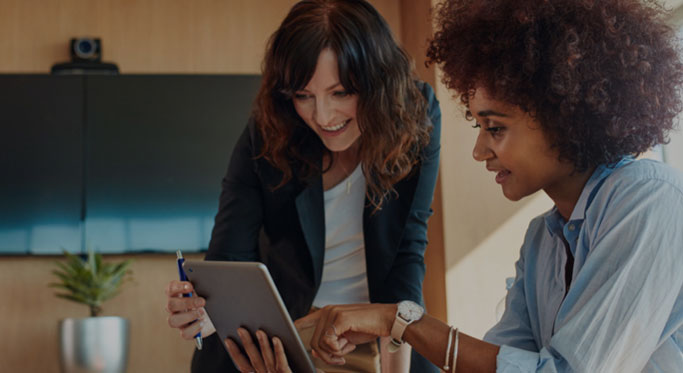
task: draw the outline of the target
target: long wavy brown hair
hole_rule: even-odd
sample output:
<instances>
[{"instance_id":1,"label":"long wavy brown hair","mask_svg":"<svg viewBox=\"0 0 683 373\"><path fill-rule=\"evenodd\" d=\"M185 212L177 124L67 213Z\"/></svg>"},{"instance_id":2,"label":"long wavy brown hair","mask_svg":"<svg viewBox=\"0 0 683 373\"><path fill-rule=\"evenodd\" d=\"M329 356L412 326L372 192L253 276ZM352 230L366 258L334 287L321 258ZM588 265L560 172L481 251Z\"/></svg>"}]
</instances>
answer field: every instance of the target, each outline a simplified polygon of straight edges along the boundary
<instances>
[{"instance_id":1,"label":"long wavy brown hair","mask_svg":"<svg viewBox=\"0 0 683 373\"><path fill-rule=\"evenodd\" d=\"M283 173L279 188L295 176L304 179L324 172L321 165L322 156L326 153L333 159L332 154L296 113L292 100L294 92L304 88L314 73L320 51L329 47L337 56L340 82L347 92L358 95L357 121L361 134L359 141L359 155L367 184L367 195L376 208L380 207L385 196L394 190L392 186L407 176L419 161L421 150L428 142L431 128L426 120L426 102L415 84L411 61L402 48L397 45L385 20L370 4L362 0L304 0L294 5L280 26L270 38L262 67L262 83L255 104L254 118L264 141L260 155Z\"/></svg>"},{"instance_id":2,"label":"long wavy brown hair","mask_svg":"<svg viewBox=\"0 0 683 373\"><path fill-rule=\"evenodd\" d=\"M664 22L665 13L657 1L646 0L445 0L436 9L437 30L428 50L428 61L442 65L444 73L444 83L456 92L466 107L476 86L481 85L498 100L519 106L537 118L560 154L560 158L573 163L576 170L583 171L601 164L612 164L625 155L636 155L667 141L668 132L676 125L676 115L682 110L681 89L683 82L683 67L674 31Z\"/></svg>"}]
</instances>

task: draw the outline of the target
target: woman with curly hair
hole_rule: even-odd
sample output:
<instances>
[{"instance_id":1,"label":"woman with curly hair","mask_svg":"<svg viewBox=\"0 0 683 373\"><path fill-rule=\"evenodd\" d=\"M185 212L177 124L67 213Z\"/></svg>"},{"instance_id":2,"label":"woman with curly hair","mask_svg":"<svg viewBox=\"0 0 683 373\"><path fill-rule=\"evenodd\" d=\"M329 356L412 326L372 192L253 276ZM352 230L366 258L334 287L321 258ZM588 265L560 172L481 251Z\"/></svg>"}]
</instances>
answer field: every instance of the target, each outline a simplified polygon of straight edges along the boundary
<instances>
[{"instance_id":1,"label":"woman with curly hair","mask_svg":"<svg viewBox=\"0 0 683 373\"><path fill-rule=\"evenodd\" d=\"M318 325L312 343L316 354L329 362L342 356L347 344L390 335L407 343L446 371L553 372L683 372L683 176L660 162L633 158L665 140L681 108L683 70L673 31L663 23L663 11L656 3L629 0L448 0L438 7L437 31L428 51L429 60L443 66L445 84L457 93L479 132L472 155L493 173L506 198L516 201L542 189L554 201L554 208L531 221L516 266L516 278L506 297L506 310L500 321L479 341L405 304L387 304L330 306L302 321ZM401 335L394 332L400 317L410 322ZM285 355L276 350L283 366Z\"/></svg>"},{"instance_id":2,"label":"woman with curly hair","mask_svg":"<svg viewBox=\"0 0 683 373\"><path fill-rule=\"evenodd\" d=\"M370 4L363 0L304 0L295 4L269 41L262 67L262 81L250 121L235 147L222 186L219 207L206 260L265 262L293 320L307 315L311 309L341 303L414 301L422 304L422 283L425 271L424 254L427 242L427 223L437 175L440 145L440 110L431 87L415 80L410 58L395 42L386 22ZM180 329L182 337L191 340L200 329L205 342L202 350L195 352L191 371L228 372L234 368L203 309L204 299L179 297L193 290L190 283L174 281L167 286L169 326ZM409 348L390 356L381 351L383 370L411 372L437 372L437 368L417 354L411 357ZM365 345L365 367L348 367L348 371L375 371L380 361L376 342ZM261 371L259 365L247 369Z\"/></svg>"}]
</instances>

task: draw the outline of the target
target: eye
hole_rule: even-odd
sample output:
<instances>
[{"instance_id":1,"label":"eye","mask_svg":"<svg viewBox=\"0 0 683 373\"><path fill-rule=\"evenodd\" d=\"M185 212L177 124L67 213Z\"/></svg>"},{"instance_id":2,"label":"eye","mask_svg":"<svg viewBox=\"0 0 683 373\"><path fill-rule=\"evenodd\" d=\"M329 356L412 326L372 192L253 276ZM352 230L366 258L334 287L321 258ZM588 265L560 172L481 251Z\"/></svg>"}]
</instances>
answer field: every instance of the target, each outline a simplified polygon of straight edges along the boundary
<instances>
[{"instance_id":1,"label":"eye","mask_svg":"<svg viewBox=\"0 0 683 373\"><path fill-rule=\"evenodd\" d=\"M505 129L505 127L499 126L493 126L486 128L487 133L488 131L493 136L501 135L502 133Z\"/></svg>"},{"instance_id":2,"label":"eye","mask_svg":"<svg viewBox=\"0 0 683 373\"><path fill-rule=\"evenodd\" d=\"M294 97L295 100L305 100L311 98L312 96L306 94L300 93L295 93L293 97Z\"/></svg>"},{"instance_id":3,"label":"eye","mask_svg":"<svg viewBox=\"0 0 683 373\"><path fill-rule=\"evenodd\" d=\"M346 91L334 91L333 94L334 96L342 98L346 97L350 94Z\"/></svg>"}]
</instances>

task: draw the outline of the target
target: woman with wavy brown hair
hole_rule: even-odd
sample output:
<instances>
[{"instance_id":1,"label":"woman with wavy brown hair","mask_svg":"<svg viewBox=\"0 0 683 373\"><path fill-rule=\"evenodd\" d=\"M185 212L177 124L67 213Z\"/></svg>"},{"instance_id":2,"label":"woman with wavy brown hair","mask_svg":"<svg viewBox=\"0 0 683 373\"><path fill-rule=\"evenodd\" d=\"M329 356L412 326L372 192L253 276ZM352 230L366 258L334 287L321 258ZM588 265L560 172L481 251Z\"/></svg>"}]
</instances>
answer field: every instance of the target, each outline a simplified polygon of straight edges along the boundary
<instances>
[{"instance_id":1,"label":"woman with wavy brown hair","mask_svg":"<svg viewBox=\"0 0 683 373\"><path fill-rule=\"evenodd\" d=\"M440 110L431 87L415 80L410 58L396 43L383 17L365 0L306 0L296 3L270 39L262 67L262 82L250 121L235 148L223 184L219 208L206 260L260 261L266 264L293 319L307 315L311 309L339 303L414 301L421 304L427 225L438 169L440 142ZM190 340L200 329L204 338L214 331L202 308L202 298L178 298L192 289L190 284L174 281L168 285L169 324ZM213 335L204 339L204 349L195 353L192 371L230 371L232 365L221 341ZM424 372L437 371L436 367L415 353L411 358L409 348L389 357L382 346L382 371L401 371ZM376 343L365 344L368 367L347 367L347 371L378 371L379 355Z\"/></svg>"},{"instance_id":2,"label":"woman with wavy brown hair","mask_svg":"<svg viewBox=\"0 0 683 373\"><path fill-rule=\"evenodd\" d=\"M635 0L446 0L437 9L437 31L428 51L429 60L442 65L445 84L457 93L478 133L473 149L473 159L485 164L508 199L516 201L542 190L554 203L553 207L530 222L515 268L517 274L507 295L503 317L480 341L427 315L414 314L401 339L448 372L683 372L683 174L658 161L634 158L657 144L664 143L682 108L683 66L675 34L664 22L665 14L656 2ZM331 305L299 322L317 325L311 344L318 356L331 363L343 357L350 344L392 334L404 304ZM285 354L277 344L275 350L277 372L288 372Z\"/></svg>"}]
</instances>

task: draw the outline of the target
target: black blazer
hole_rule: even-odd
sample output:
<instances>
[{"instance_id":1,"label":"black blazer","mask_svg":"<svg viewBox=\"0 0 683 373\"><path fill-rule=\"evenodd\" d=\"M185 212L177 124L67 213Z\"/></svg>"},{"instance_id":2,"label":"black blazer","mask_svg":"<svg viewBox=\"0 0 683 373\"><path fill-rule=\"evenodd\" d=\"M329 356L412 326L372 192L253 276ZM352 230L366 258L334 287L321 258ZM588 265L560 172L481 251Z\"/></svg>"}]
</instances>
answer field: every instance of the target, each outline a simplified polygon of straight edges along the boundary
<instances>
[{"instance_id":1,"label":"black blazer","mask_svg":"<svg viewBox=\"0 0 683 373\"><path fill-rule=\"evenodd\" d=\"M305 181L295 178L276 190L271 189L282 179L282 173L262 158L256 158L263 143L255 122L250 121L234 149L227 172L223 180L219 206L206 260L239 261L260 261L266 264L293 320L308 314L321 281L325 249L324 201L321 174ZM373 206L367 202L363 217L363 226L370 302L390 303L408 299L422 304L422 284L425 272L424 253L427 243L427 221L432 212L430 207L437 177L440 147L441 111L432 89L427 83L417 82L419 87L428 104L428 115L432 128L430 142L422 151L422 160L410 175L397 183L394 187L398 194L387 196L381 209L373 214ZM195 352L192 365L192 372L223 372L235 371L228 355L218 338L205 338L205 349ZM437 368L414 352L410 372L438 372Z\"/></svg>"}]
</instances>

